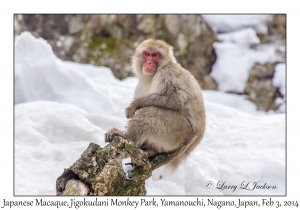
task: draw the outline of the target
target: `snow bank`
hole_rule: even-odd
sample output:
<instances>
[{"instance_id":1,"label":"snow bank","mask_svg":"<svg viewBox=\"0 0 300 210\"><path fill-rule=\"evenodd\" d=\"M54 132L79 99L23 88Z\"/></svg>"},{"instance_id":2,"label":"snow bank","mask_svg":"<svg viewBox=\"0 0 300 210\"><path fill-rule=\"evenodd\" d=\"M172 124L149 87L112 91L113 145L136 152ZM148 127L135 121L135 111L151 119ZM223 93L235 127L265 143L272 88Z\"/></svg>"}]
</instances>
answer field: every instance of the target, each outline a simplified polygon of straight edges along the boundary
<instances>
[{"instance_id":1,"label":"snow bank","mask_svg":"<svg viewBox=\"0 0 300 210\"><path fill-rule=\"evenodd\" d=\"M217 35L219 41L224 42L230 42L242 45L260 44L260 39L257 37L256 32L253 28L247 28L241 30L228 33L220 34Z\"/></svg>"},{"instance_id":2,"label":"snow bank","mask_svg":"<svg viewBox=\"0 0 300 210\"><path fill-rule=\"evenodd\" d=\"M226 92L244 92L251 69L256 63L263 64L267 62L274 62L280 59L278 57L276 54L276 50L274 46L270 45L266 45L258 49L251 49L246 46L244 46L228 42L224 42L220 43L214 43L213 46L217 55L217 59L215 63L212 68L211 76L215 79L218 85L218 90Z\"/></svg>"},{"instance_id":3,"label":"snow bank","mask_svg":"<svg viewBox=\"0 0 300 210\"><path fill-rule=\"evenodd\" d=\"M267 33L267 27L265 24L266 21L271 19L273 15L201 15L210 26L215 33L220 33L236 31L242 29L250 27L252 27L259 33L263 34Z\"/></svg>"},{"instance_id":4,"label":"snow bank","mask_svg":"<svg viewBox=\"0 0 300 210\"><path fill-rule=\"evenodd\" d=\"M134 88L137 83L136 78L128 78L122 81L115 79L110 71L106 68L61 61L54 56L46 42L40 39L36 39L28 33L24 33L16 39L15 48L15 100L17 104L15 108L15 195L55 195L55 180L62 173L64 168L69 166L78 159L80 155L87 147L90 141L105 147L104 138L104 133L112 127L123 129L127 121L124 114L125 109L132 99ZM247 101L242 97L214 91L203 91L207 118L207 125L205 134L201 143L183 165L174 173L170 173L162 167L153 172L153 176L146 181L147 195L245 195L249 194L258 195L285 194L285 114L257 116L252 103ZM249 188L257 181L262 185L276 186L275 189L246 190L240 188L242 181L249 181ZM215 188L222 183L237 186L236 190L224 190ZM211 189L207 188L207 182L212 182L215 186Z\"/></svg>"},{"instance_id":5,"label":"snow bank","mask_svg":"<svg viewBox=\"0 0 300 210\"><path fill-rule=\"evenodd\" d=\"M73 104L87 111L101 113L123 115L123 112L118 112L119 107L129 103L133 95L133 89L136 84L127 80L120 82L114 77L110 69L103 67L97 67L90 65L75 64L71 62L63 61L55 57L50 45L43 39L35 39L30 33L26 32L16 38L15 47L15 103L23 103L33 101L46 100L59 102ZM128 97L123 97L123 94L128 94ZM113 93L120 92L120 96Z\"/></svg>"},{"instance_id":6,"label":"snow bank","mask_svg":"<svg viewBox=\"0 0 300 210\"><path fill-rule=\"evenodd\" d=\"M266 114L266 112L257 110L257 108L255 104L248 100L246 95L239 95L210 90L205 90L204 89L203 94L204 101L208 101L227 106L234 108L238 110L253 114L254 115L262 115Z\"/></svg>"},{"instance_id":7,"label":"snow bank","mask_svg":"<svg viewBox=\"0 0 300 210\"><path fill-rule=\"evenodd\" d=\"M16 194L37 195L55 194L55 179L62 174L64 168L68 167L78 159L83 151L87 148L90 142L98 143L101 146L105 146L103 138L105 132L114 126L123 129L126 119L113 116L93 113L89 113L73 105L47 101L40 101L16 105L15 110L15 174Z\"/></svg>"},{"instance_id":8,"label":"snow bank","mask_svg":"<svg viewBox=\"0 0 300 210\"><path fill-rule=\"evenodd\" d=\"M210 102L205 102L208 122L204 138L201 143L185 163L175 173L171 173L161 168L155 171L150 179L146 183L148 195L179 195L244 194L284 194L285 188L284 182L285 178L285 129L284 125L285 115L254 116L229 107L223 106ZM16 195L55 195L55 180L62 172L64 168L69 166L79 158L81 153L87 148L90 141L105 146L103 135L111 127L123 128L127 119L87 112L73 105L42 101L16 105L15 110L15 173ZM214 182L225 181L229 185L240 185L245 179L252 182L259 181L263 184L276 185L276 190L258 190L250 191L239 189L233 192L229 190L206 189L206 183L210 181Z\"/></svg>"}]
</instances>

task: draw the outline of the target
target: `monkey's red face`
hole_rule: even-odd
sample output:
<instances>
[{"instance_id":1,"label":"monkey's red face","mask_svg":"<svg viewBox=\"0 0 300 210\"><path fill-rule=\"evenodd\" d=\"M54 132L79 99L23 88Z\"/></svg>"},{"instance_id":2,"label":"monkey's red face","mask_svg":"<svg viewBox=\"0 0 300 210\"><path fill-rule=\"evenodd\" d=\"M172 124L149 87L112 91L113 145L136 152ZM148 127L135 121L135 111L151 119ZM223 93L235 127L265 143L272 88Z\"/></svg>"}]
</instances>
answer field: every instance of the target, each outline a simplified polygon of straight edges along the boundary
<instances>
[{"instance_id":1,"label":"monkey's red face","mask_svg":"<svg viewBox=\"0 0 300 210\"><path fill-rule=\"evenodd\" d=\"M144 51L143 54L144 63L143 66L143 70L145 74L153 74L155 71L157 67L157 61L158 61L160 57L160 53L156 51L155 52L149 51Z\"/></svg>"}]
</instances>

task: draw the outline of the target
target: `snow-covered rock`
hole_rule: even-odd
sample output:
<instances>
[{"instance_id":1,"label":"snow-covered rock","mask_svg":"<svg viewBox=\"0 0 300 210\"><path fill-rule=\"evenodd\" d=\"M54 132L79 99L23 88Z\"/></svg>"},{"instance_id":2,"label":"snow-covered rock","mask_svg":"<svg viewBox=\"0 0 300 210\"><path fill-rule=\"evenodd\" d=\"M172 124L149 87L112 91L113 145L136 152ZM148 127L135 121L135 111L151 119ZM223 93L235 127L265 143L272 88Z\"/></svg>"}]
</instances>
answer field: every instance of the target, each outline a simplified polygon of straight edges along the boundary
<instances>
[{"instance_id":1,"label":"snow-covered rock","mask_svg":"<svg viewBox=\"0 0 300 210\"><path fill-rule=\"evenodd\" d=\"M249 75L251 69L256 63L263 64L267 62L274 62L280 59L276 55L276 50L274 46L270 45L265 45L257 49L252 49L246 46L240 45L234 43L228 42L222 42L220 43L214 43L214 48L216 52L218 58L212 68L211 76L215 79L218 84L218 90L226 92L244 92L247 82Z\"/></svg>"},{"instance_id":2,"label":"snow-covered rock","mask_svg":"<svg viewBox=\"0 0 300 210\"><path fill-rule=\"evenodd\" d=\"M202 15L202 16L205 20L211 27L215 33L222 33L231 32L250 27L253 27L257 32L262 34L267 33L267 27L265 23L266 21L271 19L273 15Z\"/></svg>"}]
</instances>

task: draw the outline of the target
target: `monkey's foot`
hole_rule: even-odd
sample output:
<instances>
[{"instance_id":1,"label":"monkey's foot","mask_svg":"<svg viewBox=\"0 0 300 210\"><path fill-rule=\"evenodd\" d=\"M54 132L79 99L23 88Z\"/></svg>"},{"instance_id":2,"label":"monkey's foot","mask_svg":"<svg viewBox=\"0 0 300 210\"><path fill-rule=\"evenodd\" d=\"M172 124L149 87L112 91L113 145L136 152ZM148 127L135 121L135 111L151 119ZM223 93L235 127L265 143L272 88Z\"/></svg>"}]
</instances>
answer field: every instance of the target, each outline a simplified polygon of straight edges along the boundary
<instances>
[{"instance_id":1,"label":"monkey's foot","mask_svg":"<svg viewBox=\"0 0 300 210\"><path fill-rule=\"evenodd\" d=\"M150 157L158 153L158 152L153 149L142 149L143 151L147 156L148 157Z\"/></svg>"},{"instance_id":2,"label":"monkey's foot","mask_svg":"<svg viewBox=\"0 0 300 210\"><path fill-rule=\"evenodd\" d=\"M125 134L121 131L115 128L113 128L106 133L105 134L105 142L112 142L113 138L116 136L120 136L124 138L126 138Z\"/></svg>"}]
</instances>

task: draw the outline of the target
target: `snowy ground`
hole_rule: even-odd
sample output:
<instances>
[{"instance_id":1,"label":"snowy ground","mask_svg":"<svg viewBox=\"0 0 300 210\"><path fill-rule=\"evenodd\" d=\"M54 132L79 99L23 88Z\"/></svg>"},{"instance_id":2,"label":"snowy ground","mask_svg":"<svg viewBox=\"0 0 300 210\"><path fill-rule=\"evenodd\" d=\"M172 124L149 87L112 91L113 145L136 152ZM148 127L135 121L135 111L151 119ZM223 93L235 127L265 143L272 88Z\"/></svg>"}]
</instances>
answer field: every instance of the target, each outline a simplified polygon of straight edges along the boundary
<instances>
[{"instance_id":1,"label":"snowy ground","mask_svg":"<svg viewBox=\"0 0 300 210\"><path fill-rule=\"evenodd\" d=\"M15 195L55 195L55 181L65 168L71 165L87 147L90 141L105 147L103 136L108 129L115 127L122 129L127 122L123 112L132 99L134 90L137 83L136 78L128 78L122 81L117 80L107 68L62 61L55 57L50 47L44 40L35 38L28 33L24 33L16 38L15 47L15 111ZM267 114L256 111L255 106L242 96L233 95L216 91L203 91L207 116L207 126L203 140L185 163L174 173L167 172L163 167L154 171L153 176L146 181L147 195L260 195L285 194L285 114ZM264 189L252 189L255 182L262 186L265 185ZM275 189L265 187L276 185ZM277 84L282 85L279 78ZM240 189L241 185L248 189Z\"/></svg>"}]
</instances>

